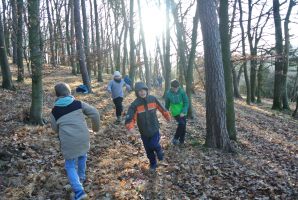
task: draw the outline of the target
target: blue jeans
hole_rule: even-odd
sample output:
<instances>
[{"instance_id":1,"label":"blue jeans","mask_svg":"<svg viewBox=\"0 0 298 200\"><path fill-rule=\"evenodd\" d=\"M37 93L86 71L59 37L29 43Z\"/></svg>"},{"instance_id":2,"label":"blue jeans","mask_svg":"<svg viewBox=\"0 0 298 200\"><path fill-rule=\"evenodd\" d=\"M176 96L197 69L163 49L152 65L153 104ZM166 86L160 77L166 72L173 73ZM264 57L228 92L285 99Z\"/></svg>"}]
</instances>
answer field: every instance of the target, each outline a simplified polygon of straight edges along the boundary
<instances>
[{"instance_id":1,"label":"blue jeans","mask_svg":"<svg viewBox=\"0 0 298 200\"><path fill-rule=\"evenodd\" d=\"M65 160L65 166L70 183L72 186L76 194L82 191L84 191L81 182L80 184L80 179L86 179L85 173L86 165L87 154L83 154L85 155L69 160ZM76 167L77 161L78 159L78 171L76 171Z\"/></svg>"},{"instance_id":2,"label":"blue jeans","mask_svg":"<svg viewBox=\"0 0 298 200\"><path fill-rule=\"evenodd\" d=\"M159 131L157 131L157 132L154 136L150 137L142 136L141 134L141 138L143 142L144 147L146 151L147 157L149 160L151 165L154 165L157 161L156 162L156 157L154 151L158 152L162 149L159 143L160 138Z\"/></svg>"},{"instance_id":3,"label":"blue jeans","mask_svg":"<svg viewBox=\"0 0 298 200\"><path fill-rule=\"evenodd\" d=\"M176 130L176 132L174 137L177 141L179 138L180 142L180 143L184 143L186 130L186 117L182 117L181 119L180 115L176 115L178 116L174 116L175 120L178 122L178 126Z\"/></svg>"}]
</instances>

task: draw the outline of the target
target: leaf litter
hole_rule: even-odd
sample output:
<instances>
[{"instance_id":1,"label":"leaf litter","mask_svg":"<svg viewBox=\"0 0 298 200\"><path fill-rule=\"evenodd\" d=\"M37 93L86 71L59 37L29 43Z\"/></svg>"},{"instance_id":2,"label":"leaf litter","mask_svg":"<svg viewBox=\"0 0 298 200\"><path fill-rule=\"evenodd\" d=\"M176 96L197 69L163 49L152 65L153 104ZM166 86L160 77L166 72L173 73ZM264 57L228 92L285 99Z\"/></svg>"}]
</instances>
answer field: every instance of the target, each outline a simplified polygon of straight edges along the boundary
<instances>
[{"instance_id":1,"label":"leaf litter","mask_svg":"<svg viewBox=\"0 0 298 200\"><path fill-rule=\"evenodd\" d=\"M104 82L98 82L92 78L93 94L76 93L75 88L82 83L80 76L73 76L69 67L60 67L62 69L43 79L44 89L44 99L43 116L49 122L50 114L55 98L53 87L57 82L64 81L70 85L74 97L96 107L100 114L101 122L101 130L96 134L91 136L90 149L88 153L86 173L87 177L84 188L90 199L242 199L297 199L298 193L298 181L297 118L290 118L291 111L278 112L270 109L273 101L265 98L261 104L246 105L243 99L235 99L235 116L238 141L232 141L239 155L228 154L219 150L206 148L204 144L206 134L205 105L205 92L198 89L193 97L195 120L187 120L186 144L184 148L172 145L172 139L177 125L173 118L169 125L159 112L158 114L161 126L160 131L162 138L160 143L163 147L164 161L159 161L155 171L149 170L149 163L137 127L134 135L128 134L124 125L125 115L130 104L135 98L134 91L129 95L126 91L123 103L124 109L121 123L115 123L115 109L111 97L106 91L106 86L113 76L104 74ZM24 83L15 83L19 91L0 90L0 102L2 115L0 117L1 137L0 148L0 185L1 199L72 199L74 194L67 177L62 156L59 149L59 140L56 133L52 131L50 124L41 127L28 124L30 118L31 88L31 80L26 78ZM150 93L156 96L160 101L164 103L162 90L154 88ZM91 130L91 121L87 119L88 126ZM292 111L296 104L291 103Z\"/></svg>"}]
</instances>

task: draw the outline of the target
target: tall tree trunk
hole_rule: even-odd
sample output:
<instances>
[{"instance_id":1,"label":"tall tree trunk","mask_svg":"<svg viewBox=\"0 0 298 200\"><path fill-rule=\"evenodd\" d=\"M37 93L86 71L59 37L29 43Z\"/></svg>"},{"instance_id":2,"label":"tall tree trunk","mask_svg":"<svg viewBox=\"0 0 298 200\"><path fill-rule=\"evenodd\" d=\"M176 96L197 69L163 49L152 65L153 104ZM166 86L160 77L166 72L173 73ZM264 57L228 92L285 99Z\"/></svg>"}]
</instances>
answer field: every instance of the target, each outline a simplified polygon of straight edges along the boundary
<instances>
[{"instance_id":1,"label":"tall tree trunk","mask_svg":"<svg viewBox=\"0 0 298 200\"><path fill-rule=\"evenodd\" d=\"M13 23L13 32L12 36L13 48L13 63L17 63L17 31L18 33L17 28L17 13L16 9L15 0L11 0L12 13Z\"/></svg>"},{"instance_id":2,"label":"tall tree trunk","mask_svg":"<svg viewBox=\"0 0 298 200\"><path fill-rule=\"evenodd\" d=\"M134 0L130 0L130 29L129 27L130 33L130 68L129 77L130 77L132 81L132 85L134 88L135 71L135 56L134 52L135 48L134 35L134 20L133 18L134 14L134 9L133 11L134 5Z\"/></svg>"},{"instance_id":3,"label":"tall tree trunk","mask_svg":"<svg viewBox=\"0 0 298 200\"><path fill-rule=\"evenodd\" d=\"M285 46L285 62L283 68L283 77L282 75L283 81L283 92L282 97L283 109L287 109L290 110L288 99L287 88L287 81L289 61L289 48L290 44L289 37L289 27L288 29L289 20L293 6L297 4L296 3L294 0L290 0L289 8L288 9L284 24Z\"/></svg>"},{"instance_id":4,"label":"tall tree trunk","mask_svg":"<svg viewBox=\"0 0 298 200\"><path fill-rule=\"evenodd\" d=\"M237 140L235 122L234 101L233 89L232 80L231 68L230 57L231 53L230 52L230 47L229 26L229 16L228 12L229 4L228 0L220 0L220 4L219 13L220 23L219 28L221 40L222 57L223 61L224 77L225 82L226 98L226 120L228 133L231 140Z\"/></svg>"},{"instance_id":5,"label":"tall tree trunk","mask_svg":"<svg viewBox=\"0 0 298 200\"><path fill-rule=\"evenodd\" d=\"M149 90L150 88L151 90L151 78L149 66L147 53L146 46L145 37L143 27L142 17L141 12L140 0L138 0L139 17L140 23L140 31L142 38L141 40L143 49L143 53L145 66L146 78L146 84Z\"/></svg>"},{"instance_id":6,"label":"tall tree trunk","mask_svg":"<svg viewBox=\"0 0 298 200\"><path fill-rule=\"evenodd\" d=\"M3 10L3 19L4 35L5 47L7 56L11 57L10 49L9 38L9 31L7 29L6 20L7 22L6 17L6 12L7 8L6 4L6 0L2 0Z\"/></svg>"},{"instance_id":7,"label":"tall tree trunk","mask_svg":"<svg viewBox=\"0 0 298 200\"><path fill-rule=\"evenodd\" d=\"M92 40L91 38L92 42L91 47L92 51L91 55L92 55L90 59L91 59L90 62L93 63L93 68L94 76L96 76L97 72L97 70L95 68L95 63L96 65L95 58L95 42L94 37L93 18L92 2L93 1L89 0L90 4L90 16L91 20L90 18L91 22L91 34Z\"/></svg>"},{"instance_id":8,"label":"tall tree trunk","mask_svg":"<svg viewBox=\"0 0 298 200\"><path fill-rule=\"evenodd\" d=\"M263 71L264 61L260 61L260 65L259 66L257 78L258 78L258 82L257 97L257 103L262 103L261 99L263 87Z\"/></svg>"},{"instance_id":9,"label":"tall tree trunk","mask_svg":"<svg viewBox=\"0 0 298 200\"><path fill-rule=\"evenodd\" d=\"M58 5L58 0L56 0L55 4L56 14L56 19L57 27L59 34L60 39L58 40L62 41L57 45L61 48L61 54L57 57L60 58L60 63L64 63L62 64L65 65L65 53L63 37L64 37L62 32L61 19L59 11L62 10L62 4L59 4L59 8Z\"/></svg>"},{"instance_id":10,"label":"tall tree trunk","mask_svg":"<svg viewBox=\"0 0 298 200\"><path fill-rule=\"evenodd\" d=\"M66 2L64 5L66 16L65 16L66 32L65 30L66 34L66 43L67 51L68 59L67 59L68 61L71 55L70 46L70 42L69 27L69 16L71 12L70 11L70 6L67 7L67 6ZM69 66L68 65L71 63L67 62L65 65ZM71 0L69 0L70 3Z\"/></svg>"},{"instance_id":11,"label":"tall tree trunk","mask_svg":"<svg viewBox=\"0 0 298 200\"><path fill-rule=\"evenodd\" d=\"M74 28L75 30L74 23L74 12L73 1L75 0L71 0L69 1L69 5L71 8L71 31L70 29L71 33L71 44L70 42L71 48L71 57L72 73L73 75L77 75L76 68L76 62L77 58L75 50L75 43Z\"/></svg>"},{"instance_id":12,"label":"tall tree trunk","mask_svg":"<svg viewBox=\"0 0 298 200\"><path fill-rule=\"evenodd\" d=\"M156 35L157 52L158 50L161 65L162 69L162 74L164 78L166 75L166 70L164 64L165 63L162 55L163 55L160 48L158 37Z\"/></svg>"},{"instance_id":13,"label":"tall tree trunk","mask_svg":"<svg viewBox=\"0 0 298 200\"><path fill-rule=\"evenodd\" d=\"M40 38L40 33L41 35L40 29L39 6L39 0L32 0L28 6L28 14L29 28L28 26L29 34L29 41L30 55L32 74L32 94L30 112L30 122L34 124L44 125L43 116L42 118L43 96L42 74L43 62L43 57L41 46L42 46Z\"/></svg>"},{"instance_id":14,"label":"tall tree trunk","mask_svg":"<svg viewBox=\"0 0 298 200\"><path fill-rule=\"evenodd\" d=\"M89 39L88 26L86 12L85 0L81 0L82 13L83 17L83 25L84 41L85 53L87 65L87 68L88 76L91 83L91 67L90 54Z\"/></svg>"},{"instance_id":15,"label":"tall tree trunk","mask_svg":"<svg viewBox=\"0 0 298 200\"><path fill-rule=\"evenodd\" d=\"M170 14L169 16L170 8L170 0L166 0L166 37L165 52L165 74L164 78L165 80L165 84L164 97L166 93L170 88L171 78L171 71L170 54Z\"/></svg>"},{"instance_id":16,"label":"tall tree trunk","mask_svg":"<svg viewBox=\"0 0 298 200\"><path fill-rule=\"evenodd\" d=\"M238 0L240 13L240 23L242 38L242 54L246 59L245 45L245 36L243 25L243 12L242 7L241 0ZM243 64L244 68L244 73L246 85L247 92L246 90L247 95L246 100L247 105L250 105L251 99L251 95L250 82L248 76L247 68L247 64L246 60L245 60Z\"/></svg>"},{"instance_id":17,"label":"tall tree trunk","mask_svg":"<svg viewBox=\"0 0 298 200\"><path fill-rule=\"evenodd\" d=\"M125 75L125 70L127 55L127 36L129 28L129 27L126 15L124 0L121 0L122 16L123 14L125 28L124 39L124 50L123 61L122 76L123 78Z\"/></svg>"},{"instance_id":18,"label":"tall tree trunk","mask_svg":"<svg viewBox=\"0 0 298 200\"><path fill-rule=\"evenodd\" d=\"M3 27L2 23L1 16L0 14L0 61L2 77L2 88L4 88L10 90L15 90L15 88L13 84L11 74L7 57L5 48L3 47L5 46L4 41L5 43L4 38Z\"/></svg>"},{"instance_id":19,"label":"tall tree trunk","mask_svg":"<svg viewBox=\"0 0 298 200\"><path fill-rule=\"evenodd\" d=\"M103 82L102 73L102 67L101 62L103 62L102 60L103 56L101 54L103 53L99 50L101 50L100 41L99 30L99 26L98 22L99 24L98 15L97 4L96 0L94 0L94 4L95 18L96 34L96 47L97 45L96 53L98 69L98 74L97 81L99 82Z\"/></svg>"},{"instance_id":20,"label":"tall tree trunk","mask_svg":"<svg viewBox=\"0 0 298 200\"><path fill-rule=\"evenodd\" d=\"M86 68L84 55L82 43L83 43L82 38L81 22L80 17L80 12L79 7L80 9L79 0L74 0L74 13L75 25L76 41L78 57L79 62L80 66L80 70L82 77L84 86L85 84L87 88L89 93L92 93L91 83L89 79L87 70Z\"/></svg>"},{"instance_id":21,"label":"tall tree trunk","mask_svg":"<svg viewBox=\"0 0 298 200\"><path fill-rule=\"evenodd\" d=\"M18 24L17 41L18 39L17 58L18 74L17 81L19 82L23 82L24 80L24 74L23 57L23 52L22 29L23 31L22 26L23 19L22 21L23 7L23 0L18 0L17 6L18 10Z\"/></svg>"},{"instance_id":22,"label":"tall tree trunk","mask_svg":"<svg viewBox=\"0 0 298 200\"><path fill-rule=\"evenodd\" d=\"M125 25L123 25L122 30L118 39L119 43L117 50L118 50L117 55L117 71L121 72L120 71L120 67L121 53L121 45L122 37Z\"/></svg>"},{"instance_id":23,"label":"tall tree trunk","mask_svg":"<svg viewBox=\"0 0 298 200\"><path fill-rule=\"evenodd\" d=\"M222 149L228 152L236 152L230 141L227 130L226 117L226 99L224 83L224 71L223 69L220 36L217 20L216 9L213 1L199 0L199 12L201 23L204 47L204 58L206 78L206 122L207 128L206 143L207 147L216 148Z\"/></svg>"},{"instance_id":24,"label":"tall tree trunk","mask_svg":"<svg viewBox=\"0 0 298 200\"><path fill-rule=\"evenodd\" d=\"M52 55L51 60L54 68L55 66L56 68L56 62L54 48L53 32L53 25L51 19L51 15L49 5L50 0L48 0L46 1L47 7L48 20L49 26L50 42L51 53Z\"/></svg>"},{"instance_id":25,"label":"tall tree trunk","mask_svg":"<svg viewBox=\"0 0 298 200\"><path fill-rule=\"evenodd\" d=\"M189 106L187 116L192 119L194 118L194 113L193 108L192 101L193 83L193 71L196 54L197 40L197 33L199 18L199 4L198 0L197 1L197 5L196 12L195 16L193 20L193 24L192 41L191 51L190 52L187 73L186 86L186 92L189 99Z\"/></svg>"},{"instance_id":26,"label":"tall tree trunk","mask_svg":"<svg viewBox=\"0 0 298 200\"><path fill-rule=\"evenodd\" d=\"M274 24L275 22L275 43L276 41L275 49L277 57L275 59L275 72L274 87L274 91L273 104L272 109L276 109L281 110L282 108L281 100L282 96L282 83L283 79L282 77L283 63L280 61L283 61L283 58L282 51L283 53L282 37L281 20L279 12L280 4L279 5L279 0L273 0Z\"/></svg>"},{"instance_id":27,"label":"tall tree trunk","mask_svg":"<svg viewBox=\"0 0 298 200\"><path fill-rule=\"evenodd\" d=\"M236 70L234 66L231 66L232 70L233 80L234 96L237 98L242 99L239 89L237 79L238 79ZM232 63L231 65L233 65Z\"/></svg>"}]
</instances>

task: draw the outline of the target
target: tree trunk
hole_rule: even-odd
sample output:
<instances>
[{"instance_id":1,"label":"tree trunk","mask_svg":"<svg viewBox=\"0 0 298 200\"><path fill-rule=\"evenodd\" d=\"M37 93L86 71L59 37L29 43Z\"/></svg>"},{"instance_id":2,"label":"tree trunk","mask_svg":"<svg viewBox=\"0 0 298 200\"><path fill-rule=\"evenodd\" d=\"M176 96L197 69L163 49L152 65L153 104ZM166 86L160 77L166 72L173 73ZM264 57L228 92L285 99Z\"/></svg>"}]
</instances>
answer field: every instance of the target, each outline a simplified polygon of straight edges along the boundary
<instances>
[{"instance_id":1,"label":"tree trunk","mask_svg":"<svg viewBox=\"0 0 298 200\"><path fill-rule=\"evenodd\" d=\"M226 117L226 99L224 81L224 73L222 59L220 36L217 20L216 9L213 1L199 0L199 15L200 15L204 47L204 57L206 80L206 122L207 128L206 143L207 147L223 149L224 151L231 152L236 152L230 141L227 130Z\"/></svg>"},{"instance_id":2,"label":"tree trunk","mask_svg":"<svg viewBox=\"0 0 298 200\"><path fill-rule=\"evenodd\" d=\"M50 44L51 52L52 55L51 60L54 68L55 66L56 68L56 62L54 48L53 33L53 27L51 19L51 15L49 5L49 1L51 0L47 0L46 2L47 6L48 22L49 26Z\"/></svg>"},{"instance_id":3,"label":"tree trunk","mask_svg":"<svg viewBox=\"0 0 298 200\"><path fill-rule=\"evenodd\" d=\"M91 47L92 51L90 59L90 62L93 63L93 68L94 76L98 75L97 74L97 70L95 68L96 63L95 60L95 42L94 37L93 18L92 2L93 1L89 0L90 6L90 16L91 20L90 18L91 22L91 36L92 40L91 38L92 42Z\"/></svg>"},{"instance_id":4,"label":"tree trunk","mask_svg":"<svg viewBox=\"0 0 298 200\"><path fill-rule=\"evenodd\" d=\"M43 94L42 75L43 61L41 45L40 36L41 32L40 31L39 6L39 0L32 0L28 6L28 14L29 28L28 26L29 34L29 41L30 55L32 74L32 93L30 113L30 122L34 124L44 125L42 113L43 101Z\"/></svg>"},{"instance_id":5,"label":"tree trunk","mask_svg":"<svg viewBox=\"0 0 298 200\"><path fill-rule=\"evenodd\" d=\"M251 99L251 91L249 77L248 79L247 64L246 59L245 60L243 64L244 68L244 73L246 85L247 93L246 101L247 105L250 105ZM243 26L243 22L242 18L243 16L243 12L241 2L241 0L238 0L240 13L240 24L242 36L242 55L246 58L246 54L245 49L245 35Z\"/></svg>"},{"instance_id":6,"label":"tree trunk","mask_svg":"<svg viewBox=\"0 0 298 200\"><path fill-rule=\"evenodd\" d=\"M74 13L73 0L71 0L69 1L69 5L71 8L71 31L70 29L71 33L71 44L70 42L71 48L71 57L72 73L73 75L77 75L76 68L76 59L77 61L76 56L77 58L76 54L75 49L75 44L74 40L75 42L74 29L75 29L74 24Z\"/></svg>"},{"instance_id":7,"label":"tree trunk","mask_svg":"<svg viewBox=\"0 0 298 200\"><path fill-rule=\"evenodd\" d=\"M57 40L60 41L58 40L62 41L58 44L56 45L59 46L61 48L61 52L57 58L57 60L58 62L60 57L60 65L62 62L64 66L65 64L65 54L64 43L63 39L64 37L62 32L61 19L59 11L62 10L62 4L63 3L59 4L59 8L58 5L58 0L56 0L55 4L56 14L56 21L57 27L59 34L60 39Z\"/></svg>"},{"instance_id":8,"label":"tree trunk","mask_svg":"<svg viewBox=\"0 0 298 200\"><path fill-rule=\"evenodd\" d=\"M101 67L102 58L103 58L101 54L102 54L101 49L100 42L99 29L99 25L97 5L97 1L95 0L94 0L94 4L95 18L96 34L96 47L97 45L96 53L98 69L98 74L97 81L99 82L103 82L102 75L102 65Z\"/></svg>"},{"instance_id":9,"label":"tree trunk","mask_svg":"<svg viewBox=\"0 0 298 200\"><path fill-rule=\"evenodd\" d=\"M261 96L263 88L263 68L264 62L262 61L261 60L260 65L258 71L258 77L257 75L258 80L258 84L257 95L257 103L262 103Z\"/></svg>"},{"instance_id":10,"label":"tree trunk","mask_svg":"<svg viewBox=\"0 0 298 200\"><path fill-rule=\"evenodd\" d=\"M279 6L280 8L279 0L273 0L274 24L275 22L275 38L276 46L275 44L276 55L277 55L275 59L275 72L274 87L274 91L273 104L272 109L282 110L281 97L282 99L282 80L283 80L282 76L283 64L281 61L283 61L283 56L282 54L283 50L282 39L281 20L279 12Z\"/></svg>"},{"instance_id":11,"label":"tree trunk","mask_svg":"<svg viewBox=\"0 0 298 200\"><path fill-rule=\"evenodd\" d=\"M93 93L92 92L91 84L89 79L87 70L86 68L84 55L82 43L82 32L81 27L80 12L79 7L80 9L79 0L74 0L74 13L75 25L76 41L78 57L79 62L80 66L80 70L82 77L84 86L85 84L87 88L89 93Z\"/></svg>"},{"instance_id":12,"label":"tree trunk","mask_svg":"<svg viewBox=\"0 0 298 200\"><path fill-rule=\"evenodd\" d=\"M289 48L290 44L289 37L289 29L288 27L290 15L293 7L296 3L294 0L290 0L289 8L288 9L284 24L284 28L285 34L284 32L285 38L285 62L283 68L283 77L282 75L283 81L283 92L282 97L283 109L287 109L290 110L288 99L287 88L287 77L289 62Z\"/></svg>"},{"instance_id":13,"label":"tree trunk","mask_svg":"<svg viewBox=\"0 0 298 200\"><path fill-rule=\"evenodd\" d=\"M18 0L17 6L18 8L18 24L17 41L18 39L17 58L18 74L17 81L19 82L23 82L24 80L24 74L23 57L23 49L22 32L22 25L23 19L22 21L23 7L23 0Z\"/></svg>"},{"instance_id":14,"label":"tree trunk","mask_svg":"<svg viewBox=\"0 0 298 200\"><path fill-rule=\"evenodd\" d=\"M7 29L6 20L7 22L6 17L6 12L7 8L6 4L6 0L2 0L3 10L3 19L4 35L5 45L6 53L10 58L11 56L10 50L9 37L9 31Z\"/></svg>"},{"instance_id":15,"label":"tree trunk","mask_svg":"<svg viewBox=\"0 0 298 200\"><path fill-rule=\"evenodd\" d=\"M226 99L226 111L227 129L231 140L237 140L235 122L234 101L233 89L232 80L231 68L230 57L231 53L230 52L230 48L229 27L229 17L228 10L229 4L228 0L220 0L220 4L219 13L220 23L219 28L221 40L222 56L223 61L224 77L225 81Z\"/></svg>"},{"instance_id":16,"label":"tree trunk","mask_svg":"<svg viewBox=\"0 0 298 200\"><path fill-rule=\"evenodd\" d=\"M231 68L232 70L233 80L234 96L237 98L242 99L239 89L237 79L238 79L237 74L235 67L232 66Z\"/></svg>"},{"instance_id":17,"label":"tree trunk","mask_svg":"<svg viewBox=\"0 0 298 200\"><path fill-rule=\"evenodd\" d=\"M140 23L140 31L142 38L141 40L143 49L143 53L145 66L146 78L146 84L149 90L151 89L151 78L149 66L147 53L146 46L145 37L143 27L142 17L141 12L140 0L138 0L139 17Z\"/></svg>"},{"instance_id":18,"label":"tree trunk","mask_svg":"<svg viewBox=\"0 0 298 200\"><path fill-rule=\"evenodd\" d=\"M82 13L83 17L83 22L84 44L85 53L87 65L87 68L88 76L91 83L91 65L90 54L89 39L88 26L86 12L85 0L81 0Z\"/></svg>"},{"instance_id":19,"label":"tree trunk","mask_svg":"<svg viewBox=\"0 0 298 200\"><path fill-rule=\"evenodd\" d=\"M170 18L169 14L170 10L170 0L166 0L166 37L165 52L165 77L164 75L165 84L164 97L166 93L170 88L171 78L171 71L170 54Z\"/></svg>"},{"instance_id":20,"label":"tree trunk","mask_svg":"<svg viewBox=\"0 0 298 200\"><path fill-rule=\"evenodd\" d=\"M134 52L135 48L134 35L134 18L133 20L134 12L133 8L134 6L134 0L130 0L130 29L129 27L130 33L130 69L129 76L132 81L132 85L134 88L135 71L135 56Z\"/></svg>"},{"instance_id":21,"label":"tree trunk","mask_svg":"<svg viewBox=\"0 0 298 200\"><path fill-rule=\"evenodd\" d=\"M194 117L194 113L193 108L192 101L193 83L193 71L196 54L197 40L197 33L199 18L199 3L197 0L197 5L196 12L195 16L193 20L193 24L192 41L191 51L190 51L187 75L186 82L186 92L189 99L189 104L188 113L187 111L188 118L193 119Z\"/></svg>"},{"instance_id":22,"label":"tree trunk","mask_svg":"<svg viewBox=\"0 0 298 200\"><path fill-rule=\"evenodd\" d=\"M13 44L13 63L17 63L17 31L18 33L17 28L17 13L16 9L15 0L11 0L12 13L13 23L13 34L11 35Z\"/></svg>"},{"instance_id":23,"label":"tree trunk","mask_svg":"<svg viewBox=\"0 0 298 200\"><path fill-rule=\"evenodd\" d=\"M7 57L5 48L3 47L5 46L4 41L5 43L4 38L3 27L1 19L1 14L0 16L0 59L2 78L2 88L4 88L10 90L15 90L15 88L13 84L11 74Z\"/></svg>"}]
</instances>

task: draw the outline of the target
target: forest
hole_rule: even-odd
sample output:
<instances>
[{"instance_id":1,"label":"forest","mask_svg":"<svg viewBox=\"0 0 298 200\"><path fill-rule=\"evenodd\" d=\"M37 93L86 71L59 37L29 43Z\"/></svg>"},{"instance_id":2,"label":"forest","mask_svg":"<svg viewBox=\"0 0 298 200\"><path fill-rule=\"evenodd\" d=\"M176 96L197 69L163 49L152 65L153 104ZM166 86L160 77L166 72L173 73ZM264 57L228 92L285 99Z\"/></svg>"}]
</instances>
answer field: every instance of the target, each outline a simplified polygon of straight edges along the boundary
<instances>
[{"instance_id":1,"label":"forest","mask_svg":"<svg viewBox=\"0 0 298 200\"><path fill-rule=\"evenodd\" d=\"M298 106L297 19L298 8L296 0L250 0L246 1L236 0L88 0L2 0L0 7L0 58L1 70L0 107L2 114L0 118L0 199L73 199L75 194L69 182L65 168L65 161L61 153L58 135L51 129L50 116L56 99L54 86L61 81L70 85L72 97L96 108L100 115L100 131L94 134L90 131L90 148L88 152L86 174L87 178L83 185L88 199L297 199L298 193L298 121L297 114ZM164 104L166 92L171 88L170 82L177 79L189 98L185 147L172 145L177 124L174 118L169 124L158 112L162 148L165 158L153 172L150 167L137 125L135 134L128 133L124 123L128 108L136 97L134 90L135 82L143 81L148 88L148 92ZM132 81L131 93L124 91L121 123L116 123L115 106L106 86L113 78L114 71L119 71L122 79L127 75ZM87 86L87 93L76 92L76 88L81 85ZM163 77L162 87L155 87L158 77ZM91 130L91 120L86 118L87 126Z\"/></svg>"}]
</instances>

